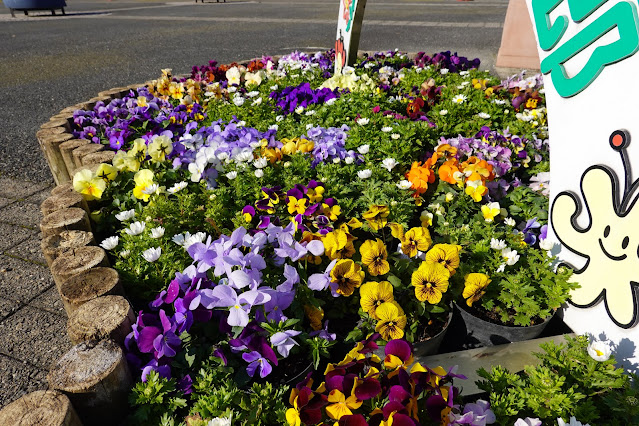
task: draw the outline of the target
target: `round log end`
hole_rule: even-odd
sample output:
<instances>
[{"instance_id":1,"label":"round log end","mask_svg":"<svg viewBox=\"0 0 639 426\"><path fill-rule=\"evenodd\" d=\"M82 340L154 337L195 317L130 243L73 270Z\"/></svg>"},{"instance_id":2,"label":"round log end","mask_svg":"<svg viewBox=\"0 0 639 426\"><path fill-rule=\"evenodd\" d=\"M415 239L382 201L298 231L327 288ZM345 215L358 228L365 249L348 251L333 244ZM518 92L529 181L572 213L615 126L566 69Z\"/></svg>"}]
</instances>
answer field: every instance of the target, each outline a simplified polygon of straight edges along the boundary
<instances>
[{"instance_id":1,"label":"round log end","mask_svg":"<svg viewBox=\"0 0 639 426\"><path fill-rule=\"evenodd\" d=\"M90 245L95 245L94 237L92 232L80 231L75 231L62 231L61 233L46 237L41 242L41 248L48 265L51 266L54 260L58 258L62 254L71 250Z\"/></svg>"},{"instance_id":2,"label":"round log end","mask_svg":"<svg viewBox=\"0 0 639 426\"><path fill-rule=\"evenodd\" d=\"M116 270L108 267L96 267L73 276L63 282L60 288L60 294L66 310L69 315L75 311L81 306L86 303L101 296L112 295L123 295L123 290Z\"/></svg>"},{"instance_id":3,"label":"round log end","mask_svg":"<svg viewBox=\"0 0 639 426\"><path fill-rule=\"evenodd\" d=\"M53 426L81 426L82 424L68 397L61 393L56 391L46 391L43 390L30 393L24 396L4 407L0 412L0 424L5 425L30 425Z\"/></svg>"},{"instance_id":4,"label":"round log end","mask_svg":"<svg viewBox=\"0 0 639 426\"><path fill-rule=\"evenodd\" d=\"M60 194L51 196L43 201L40 207L44 217L56 211L73 207L81 208L88 212L88 206L82 195L74 191L71 191Z\"/></svg>"},{"instance_id":5,"label":"round log end","mask_svg":"<svg viewBox=\"0 0 639 426\"><path fill-rule=\"evenodd\" d=\"M109 151L102 151L89 154L82 157L83 165L97 164L102 163L111 163L115 155L115 151L107 150Z\"/></svg>"},{"instance_id":6,"label":"round log end","mask_svg":"<svg viewBox=\"0 0 639 426\"><path fill-rule=\"evenodd\" d=\"M81 208L73 207L52 212L41 220L40 227L44 237L54 235L66 230L78 230L90 232L91 230L89 219L86 211Z\"/></svg>"},{"instance_id":7,"label":"round log end","mask_svg":"<svg viewBox=\"0 0 639 426\"><path fill-rule=\"evenodd\" d=\"M51 195L58 195L69 192L73 192L74 190L72 181L67 183L57 186L51 190Z\"/></svg>"},{"instance_id":8,"label":"round log end","mask_svg":"<svg viewBox=\"0 0 639 426\"><path fill-rule=\"evenodd\" d=\"M41 125L41 129L46 129L58 127L63 127L67 130L71 129L70 128L70 125L67 119L61 119L57 118L59 119L53 119Z\"/></svg>"},{"instance_id":9,"label":"round log end","mask_svg":"<svg viewBox=\"0 0 639 426\"><path fill-rule=\"evenodd\" d=\"M63 282L75 275L98 266L109 266L106 253L102 248L95 246L87 246L70 250L60 255L52 264L50 269L54 279L59 289Z\"/></svg>"},{"instance_id":10,"label":"round log end","mask_svg":"<svg viewBox=\"0 0 639 426\"><path fill-rule=\"evenodd\" d=\"M124 297L116 295L107 295L90 300L77 308L74 312L70 314L67 324L67 330L69 338L74 345L84 341L110 339L122 346L126 336L131 332L131 327L136 321L135 315L129 303Z\"/></svg>"}]
</instances>

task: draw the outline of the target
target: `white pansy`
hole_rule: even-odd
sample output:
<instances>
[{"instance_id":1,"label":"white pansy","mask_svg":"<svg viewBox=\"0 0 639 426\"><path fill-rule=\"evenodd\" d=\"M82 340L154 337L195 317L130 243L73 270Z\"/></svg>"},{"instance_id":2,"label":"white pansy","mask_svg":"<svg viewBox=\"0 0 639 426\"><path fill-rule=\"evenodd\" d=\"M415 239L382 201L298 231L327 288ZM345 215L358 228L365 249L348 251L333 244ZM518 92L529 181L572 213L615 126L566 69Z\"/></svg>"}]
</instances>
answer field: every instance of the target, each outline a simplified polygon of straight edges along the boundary
<instances>
[{"instance_id":1,"label":"white pansy","mask_svg":"<svg viewBox=\"0 0 639 426\"><path fill-rule=\"evenodd\" d=\"M381 131L387 133L392 131L392 127L386 126L381 128Z\"/></svg>"},{"instance_id":2,"label":"white pansy","mask_svg":"<svg viewBox=\"0 0 639 426\"><path fill-rule=\"evenodd\" d=\"M448 110L444 109L442 110L440 110L439 114L442 116L444 116L448 114Z\"/></svg>"},{"instance_id":3,"label":"white pansy","mask_svg":"<svg viewBox=\"0 0 639 426\"><path fill-rule=\"evenodd\" d=\"M506 248L507 246L506 242L504 240L494 239L496 238L491 238L490 247L495 250L502 250Z\"/></svg>"},{"instance_id":4,"label":"white pansy","mask_svg":"<svg viewBox=\"0 0 639 426\"><path fill-rule=\"evenodd\" d=\"M509 217L508 217L503 221L507 224L506 225L513 227L516 226L516 222L513 218Z\"/></svg>"},{"instance_id":5,"label":"white pansy","mask_svg":"<svg viewBox=\"0 0 639 426\"><path fill-rule=\"evenodd\" d=\"M461 104L461 103L465 102L467 98L466 96L462 94L457 94L459 95L454 96L452 100L453 103Z\"/></svg>"},{"instance_id":6,"label":"white pansy","mask_svg":"<svg viewBox=\"0 0 639 426\"><path fill-rule=\"evenodd\" d=\"M260 178L264 176L264 171L262 169L258 169L254 171L254 175L258 178Z\"/></svg>"},{"instance_id":7,"label":"white pansy","mask_svg":"<svg viewBox=\"0 0 639 426\"><path fill-rule=\"evenodd\" d=\"M360 179L366 179L371 177L372 173L373 172L369 169L363 169L365 170L358 171L357 174Z\"/></svg>"},{"instance_id":8,"label":"white pansy","mask_svg":"<svg viewBox=\"0 0 639 426\"><path fill-rule=\"evenodd\" d=\"M298 107L294 109L295 113L300 114L305 111L303 106L298 106Z\"/></svg>"},{"instance_id":9,"label":"white pansy","mask_svg":"<svg viewBox=\"0 0 639 426\"><path fill-rule=\"evenodd\" d=\"M128 258L130 254L130 250L127 249L120 252L120 256L124 259Z\"/></svg>"},{"instance_id":10,"label":"white pansy","mask_svg":"<svg viewBox=\"0 0 639 426\"><path fill-rule=\"evenodd\" d=\"M517 262L520 258L520 256L516 250L513 250L509 248L504 248L501 253L503 258L505 259L507 265L511 266L517 263Z\"/></svg>"},{"instance_id":11,"label":"white pansy","mask_svg":"<svg viewBox=\"0 0 639 426\"><path fill-rule=\"evenodd\" d=\"M241 106L244 104L245 100L246 99L239 94L236 94L233 98L233 103L237 106Z\"/></svg>"},{"instance_id":12,"label":"white pansy","mask_svg":"<svg viewBox=\"0 0 639 426\"><path fill-rule=\"evenodd\" d=\"M382 166L390 172L391 170L399 164L395 159L391 158L387 158L382 161Z\"/></svg>"},{"instance_id":13,"label":"white pansy","mask_svg":"<svg viewBox=\"0 0 639 426\"><path fill-rule=\"evenodd\" d=\"M150 262L154 262L158 260L162 252L161 247L157 247L155 248L151 248L147 250L146 250L142 253L142 257L147 261Z\"/></svg>"},{"instance_id":14,"label":"white pansy","mask_svg":"<svg viewBox=\"0 0 639 426\"><path fill-rule=\"evenodd\" d=\"M227 172L225 176L230 180L235 180L233 179L237 178L237 173L236 171Z\"/></svg>"},{"instance_id":15,"label":"white pansy","mask_svg":"<svg viewBox=\"0 0 639 426\"><path fill-rule=\"evenodd\" d=\"M358 120L357 118L357 123L362 126L366 125L368 124L370 120L367 118L359 118Z\"/></svg>"},{"instance_id":16,"label":"white pansy","mask_svg":"<svg viewBox=\"0 0 639 426\"><path fill-rule=\"evenodd\" d=\"M392 135L391 133L391 138L394 140L396 140L400 138L400 134L394 133Z\"/></svg>"},{"instance_id":17,"label":"white pansy","mask_svg":"<svg viewBox=\"0 0 639 426\"><path fill-rule=\"evenodd\" d=\"M203 158L197 158L195 162L189 163L188 170L191 174L190 178L192 182L199 182L205 170L207 164L207 160Z\"/></svg>"},{"instance_id":18,"label":"white pansy","mask_svg":"<svg viewBox=\"0 0 639 426\"><path fill-rule=\"evenodd\" d=\"M170 193L170 194L174 194L187 187L188 183L184 181L183 181L175 184L166 191Z\"/></svg>"},{"instance_id":19,"label":"white pansy","mask_svg":"<svg viewBox=\"0 0 639 426\"><path fill-rule=\"evenodd\" d=\"M611 345L606 342L598 340L594 340L588 345L587 349L588 353L591 357L597 361L606 361L610 358L612 351Z\"/></svg>"},{"instance_id":20,"label":"white pansy","mask_svg":"<svg viewBox=\"0 0 639 426\"><path fill-rule=\"evenodd\" d=\"M152 230L151 231L151 237L155 239L160 238L165 235L165 228L161 226L150 229Z\"/></svg>"},{"instance_id":21,"label":"white pansy","mask_svg":"<svg viewBox=\"0 0 639 426\"><path fill-rule=\"evenodd\" d=\"M396 184L396 186L400 189L409 189L412 187L412 183L410 181L406 180L403 180Z\"/></svg>"},{"instance_id":22,"label":"white pansy","mask_svg":"<svg viewBox=\"0 0 639 426\"><path fill-rule=\"evenodd\" d=\"M119 236L113 236L105 239L100 243L100 247L101 247L106 250L111 250L115 248L118 244L119 240Z\"/></svg>"},{"instance_id":23,"label":"white pansy","mask_svg":"<svg viewBox=\"0 0 639 426\"><path fill-rule=\"evenodd\" d=\"M357 148L358 152L363 155L368 153L370 149L370 145L366 144Z\"/></svg>"},{"instance_id":24,"label":"white pansy","mask_svg":"<svg viewBox=\"0 0 639 426\"><path fill-rule=\"evenodd\" d=\"M482 112L481 112L477 114L479 118L485 119L489 119L491 117L488 113Z\"/></svg>"},{"instance_id":25,"label":"white pansy","mask_svg":"<svg viewBox=\"0 0 639 426\"><path fill-rule=\"evenodd\" d=\"M135 215L135 211L134 209L130 209L132 210L123 211L115 215L116 218L120 221L125 221L130 219L134 217Z\"/></svg>"},{"instance_id":26,"label":"white pansy","mask_svg":"<svg viewBox=\"0 0 639 426\"><path fill-rule=\"evenodd\" d=\"M155 194L159 189L159 184L155 183L148 186L143 190L142 191L144 194L151 195Z\"/></svg>"},{"instance_id":27,"label":"white pansy","mask_svg":"<svg viewBox=\"0 0 639 426\"><path fill-rule=\"evenodd\" d=\"M261 157L259 158L253 162L254 167L258 169L261 169L267 166L268 165L268 161L265 157Z\"/></svg>"},{"instance_id":28,"label":"white pansy","mask_svg":"<svg viewBox=\"0 0 639 426\"><path fill-rule=\"evenodd\" d=\"M241 74L240 70L236 67L235 66L226 71L226 75L228 82L229 86L234 84L238 85L240 84Z\"/></svg>"},{"instance_id":29,"label":"white pansy","mask_svg":"<svg viewBox=\"0 0 639 426\"><path fill-rule=\"evenodd\" d=\"M131 224L129 228L125 229L126 233L131 236L135 236L140 234L144 231L146 224L144 221L136 221Z\"/></svg>"}]
</instances>

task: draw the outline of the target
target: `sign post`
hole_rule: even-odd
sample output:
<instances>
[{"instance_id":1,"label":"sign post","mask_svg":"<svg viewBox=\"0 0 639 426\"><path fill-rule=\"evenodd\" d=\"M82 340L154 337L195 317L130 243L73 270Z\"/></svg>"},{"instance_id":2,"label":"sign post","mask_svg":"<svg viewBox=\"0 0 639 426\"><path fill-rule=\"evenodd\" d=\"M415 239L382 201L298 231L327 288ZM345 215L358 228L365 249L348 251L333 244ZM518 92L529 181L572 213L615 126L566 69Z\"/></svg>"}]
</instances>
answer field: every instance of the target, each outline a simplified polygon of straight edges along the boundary
<instances>
[{"instance_id":1,"label":"sign post","mask_svg":"<svg viewBox=\"0 0 639 426\"><path fill-rule=\"evenodd\" d=\"M364 12L366 4L366 0L340 0L340 5L335 46L336 59L335 60L335 74L340 74L344 66L354 64L357 57L360 35Z\"/></svg>"},{"instance_id":2,"label":"sign post","mask_svg":"<svg viewBox=\"0 0 639 426\"><path fill-rule=\"evenodd\" d=\"M639 362L639 308L639 208L636 204L639 185L639 86L635 83L639 60L639 20L636 0L526 0L537 39L547 100L551 146L551 194L550 227L561 247L558 257L575 268L573 278L581 287L572 292L568 307L564 312L564 320L576 333L588 333L599 339L611 340L617 360L631 369L636 369Z\"/></svg>"}]
</instances>

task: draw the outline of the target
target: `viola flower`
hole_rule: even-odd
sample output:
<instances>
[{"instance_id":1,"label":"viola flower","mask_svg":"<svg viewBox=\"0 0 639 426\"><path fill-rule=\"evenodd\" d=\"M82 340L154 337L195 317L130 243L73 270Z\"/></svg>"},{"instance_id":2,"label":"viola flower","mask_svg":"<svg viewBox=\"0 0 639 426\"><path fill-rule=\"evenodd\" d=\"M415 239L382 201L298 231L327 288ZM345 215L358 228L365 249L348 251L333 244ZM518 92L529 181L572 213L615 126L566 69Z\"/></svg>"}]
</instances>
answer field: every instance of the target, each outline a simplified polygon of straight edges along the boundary
<instances>
[{"instance_id":1,"label":"viola flower","mask_svg":"<svg viewBox=\"0 0 639 426\"><path fill-rule=\"evenodd\" d=\"M164 135L156 136L151 140L153 141L148 145L148 154L154 162L161 162L165 161L168 155L172 152L173 148L173 144L171 140L168 136Z\"/></svg>"},{"instance_id":2,"label":"viola flower","mask_svg":"<svg viewBox=\"0 0 639 426\"><path fill-rule=\"evenodd\" d=\"M311 324L311 328L316 331L320 330L322 327L322 322L324 315L324 313L321 307L317 307L310 305L304 305L304 311ZM309 282L310 285L310 279Z\"/></svg>"},{"instance_id":3,"label":"viola flower","mask_svg":"<svg viewBox=\"0 0 639 426\"><path fill-rule=\"evenodd\" d=\"M396 339L388 341L385 347L385 352L384 367L393 371L399 367L409 368L408 367L413 364L414 358L410 344L404 340Z\"/></svg>"},{"instance_id":4,"label":"viola flower","mask_svg":"<svg viewBox=\"0 0 639 426\"><path fill-rule=\"evenodd\" d=\"M437 244L430 249L426 254L425 259L426 262L434 263L438 263L444 266L449 271L451 276L455 274L456 269L458 268L460 263L459 252L462 246L450 244Z\"/></svg>"},{"instance_id":5,"label":"viola flower","mask_svg":"<svg viewBox=\"0 0 639 426\"><path fill-rule=\"evenodd\" d=\"M491 223L494 221L495 217L499 216L500 212L501 212L501 208L498 202L493 202L488 204L481 207L481 210L484 218L487 223Z\"/></svg>"},{"instance_id":6,"label":"viola flower","mask_svg":"<svg viewBox=\"0 0 639 426\"><path fill-rule=\"evenodd\" d=\"M380 320L376 313L376 309L382 304L388 302L392 302L394 299L392 286L388 281L376 282L368 282L362 285L360 289L360 303L362 310L376 320Z\"/></svg>"},{"instance_id":7,"label":"viola flower","mask_svg":"<svg viewBox=\"0 0 639 426\"><path fill-rule=\"evenodd\" d=\"M301 331L291 330L287 330L285 331L276 333L270 337L271 344L275 347L282 357L287 358L291 349L295 346L299 346L299 344L292 339L301 333Z\"/></svg>"},{"instance_id":8,"label":"viola flower","mask_svg":"<svg viewBox=\"0 0 639 426\"><path fill-rule=\"evenodd\" d=\"M361 284L365 274L361 271L361 267L350 259L344 259L338 261L335 265L330 274L331 278L331 288L334 293L345 296L351 296L355 288L358 288Z\"/></svg>"},{"instance_id":9,"label":"viola flower","mask_svg":"<svg viewBox=\"0 0 639 426\"><path fill-rule=\"evenodd\" d=\"M150 170L144 169L137 172L134 176L134 181L136 185L133 190L133 194L137 199L141 199L145 202L149 202L150 195L144 192L149 186L156 184L153 180L155 174Z\"/></svg>"},{"instance_id":10,"label":"viola flower","mask_svg":"<svg viewBox=\"0 0 639 426\"><path fill-rule=\"evenodd\" d=\"M91 170L83 169L75 174L73 178L73 187L75 191L83 195L84 199L89 201L101 198L102 194L106 188L106 184L104 180L94 174Z\"/></svg>"},{"instance_id":11,"label":"viola flower","mask_svg":"<svg viewBox=\"0 0 639 426\"><path fill-rule=\"evenodd\" d=\"M375 331L381 334L381 336L384 340L401 339L404 335L404 329L407 323L407 319L401 307L394 301L392 302L386 302L377 307L376 312L379 319L375 329Z\"/></svg>"},{"instance_id":12,"label":"viola flower","mask_svg":"<svg viewBox=\"0 0 639 426\"><path fill-rule=\"evenodd\" d=\"M323 246L324 244L325 254L332 260L337 259L350 258L356 252L351 237L347 233L340 229L337 229L326 234L322 240Z\"/></svg>"},{"instance_id":13,"label":"viola flower","mask_svg":"<svg viewBox=\"0 0 639 426\"><path fill-rule=\"evenodd\" d=\"M107 182L114 180L117 176L118 172L118 169L112 165L107 163L101 163L98 168L96 172L96 176L102 179Z\"/></svg>"},{"instance_id":14,"label":"viola flower","mask_svg":"<svg viewBox=\"0 0 639 426\"><path fill-rule=\"evenodd\" d=\"M434 183L436 178L435 174L431 169L431 161L433 157L423 164L420 162L413 162L410 169L406 175L406 177L412 184L412 189L416 191L417 194L422 194L426 192L428 188L428 185Z\"/></svg>"},{"instance_id":15,"label":"viola flower","mask_svg":"<svg viewBox=\"0 0 639 426\"><path fill-rule=\"evenodd\" d=\"M373 230L377 231L382 228L387 224L387 217L389 216L390 212L389 208L384 205L371 205L368 210L362 216Z\"/></svg>"},{"instance_id":16,"label":"viola flower","mask_svg":"<svg viewBox=\"0 0 639 426\"><path fill-rule=\"evenodd\" d=\"M288 210L289 214L304 214L306 210L306 205L308 200L305 198L298 199L293 196L289 196L288 203Z\"/></svg>"},{"instance_id":17,"label":"viola flower","mask_svg":"<svg viewBox=\"0 0 639 426\"><path fill-rule=\"evenodd\" d=\"M418 255L418 251L425 252L429 248L432 243L432 239L427 228L421 227L412 228L401 236L401 249L404 254L412 258Z\"/></svg>"},{"instance_id":18,"label":"viola flower","mask_svg":"<svg viewBox=\"0 0 639 426\"><path fill-rule=\"evenodd\" d=\"M387 250L385 245L382 240L376 239L375 241L371 240L365 241L360 248L360 252L362 257L362 263L367 267L369 274L373 276L384 275L390 271L390 266L387 260Z\"/></svg>"},{"instance_id":19,"label":"viola flower","mask_svg":"<svg viewBox=\"0 0 639 426\"><path fill-rule=\"evenodd\" d=\"M175 334L176 326L166 314L164 310L160 310L159 315L160 324L146 326L140 329L138 337L136 339L139 350L143 353L149 353L154 352L157 359L164 357L174 357L181 343L180 338Z\"/></svg>"},{"instance_id":20,"label":"viola flower","mask_svg":"<svg viewBox=\"0 0 639 426\"><path fill-rule=\"evenodd\" d=\"M361 406L363 402L359 400L353 395L346 398L344 394L337 389L333 389L328 396L328 401L331 405L326 406L326 411L331 419L337 420L346 415L352 415L352 409L357 409Z\"/></svg>"},{"instance_id":21,"label":"viola flower","mask_svg":"<svg viewBox=\"0 0 639 426\"><path fill-rule=\"evenodd\" d=\"M485 289L491 281L487 275L480 273L469 273L465 278L464 288L462 296L465 299L468 306L471 307L473 303L478 301L485 293Z\"/></svg>"},{"instance_id":22,"label":"viola flower","mask_svg":"<svg viewBox=\"0 0 639 426\"><path fill-rule=\"evenodd\" d=\"M242 354L242 359L249 363L246 370L250 377L253 377L258 370L261 378L268 376L272 371L272 367L266 358L262 357L260 353L256 351L251 352Z\"/></svg>"},{"instance_id":23,"label":"viola flower","mask_svg":"<svg viewBox=\"0 0 639 426\"><path fill-rule=\"evenodd\" d=\"M412 274L411 283L415 288L415 294L417 299L422 302L428 301L431 304L436 304L440 302L443 294L448 290L450 273L446 268L439 263L433 263L423 262L417 270Z\"/></svg>"},{"instance_id":24,"label":"viola flower","mask_svg":"<svg viewBox=\"0 0 639 426\"><path fill-rule=\"evenodd\" d=\"M469 180L465 189L465 193L470 196L476 202L480 202L484 195L488 194L488 187L484 186L481 180L470 181Z\"/></svg>"}]
</instances>

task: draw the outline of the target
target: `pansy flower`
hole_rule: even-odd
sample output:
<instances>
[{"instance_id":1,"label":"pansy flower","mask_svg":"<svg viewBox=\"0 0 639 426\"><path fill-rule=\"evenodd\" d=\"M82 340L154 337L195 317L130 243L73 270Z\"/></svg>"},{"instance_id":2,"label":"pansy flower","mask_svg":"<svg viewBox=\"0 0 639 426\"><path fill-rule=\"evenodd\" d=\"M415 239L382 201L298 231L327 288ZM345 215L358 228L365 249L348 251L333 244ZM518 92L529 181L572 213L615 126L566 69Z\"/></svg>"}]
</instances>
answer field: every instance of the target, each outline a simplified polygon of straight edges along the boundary
<instances>
[{"instance_id":1,"label":"pansy flower","mask_svg":"<svg viewBox=\"0 0 639 426\"><path fill-rule=\"evenodd\" d=\"M431 304L436 304L440 302L443 294L448 290L450 273L444 266L439 263L435 263L423 262L417 270L412 274L411 283L415 288L415 295L418 300L422 302L426 301Z\"/></svg>"}]
</instances>

